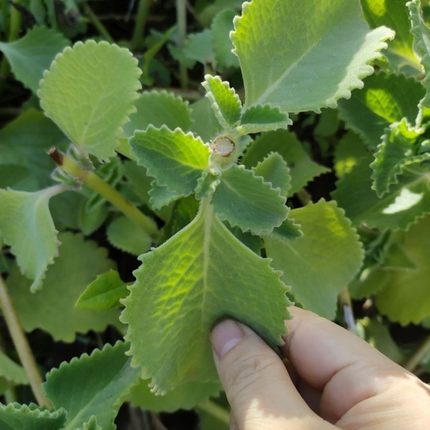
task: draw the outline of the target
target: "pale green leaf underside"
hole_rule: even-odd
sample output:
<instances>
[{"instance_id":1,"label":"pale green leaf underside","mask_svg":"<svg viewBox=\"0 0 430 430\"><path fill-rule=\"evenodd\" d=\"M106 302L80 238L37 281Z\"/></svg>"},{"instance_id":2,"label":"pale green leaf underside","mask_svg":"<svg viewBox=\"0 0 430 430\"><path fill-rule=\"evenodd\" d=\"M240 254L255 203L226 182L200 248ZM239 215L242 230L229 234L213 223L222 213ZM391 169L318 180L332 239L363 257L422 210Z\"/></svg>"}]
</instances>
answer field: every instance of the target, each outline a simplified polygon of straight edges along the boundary
<instances>
[{"instance_id":1,"label":"pale green leaf underside","mask_svg":"<svg viewBox=\"0 0 430 430\"><path fill-rule=\"evenodd\" d=\"M245 110L241 115L240 124L237 128L238 131L244 134L250 134L257 133L279 129L287 129L292 122L286 113L282 112L279 108L268 105L256 105Z\"/></svg>"},{"instance_id":2,"label":"pale green leaf underside","mask_svg":"<svg viewBox=\"0 0 430 430\"><path fill-rule=\"evenodd\" d=\"M118 312L114 310L103 312L99 311L95 312L77 309L75 307L75 303L88 284L94 280L98 274L105 272L112 267L112 262L108 259L106 250L98 247L94 242L84 240L82 236L69 233L64 233L60 235L61 244L59 256L48 270L43 285L43 289L35 294L29 293L29 281L19 274L18 270L13 269L8 279L8 284L12 300L20 317L24 329L29 332L37 328L41 329L51 334L54 339L58 341L73 342L77 333L86 333L90 330L103 331L108 325L117 321Z\"/></svg>"},{"instance_id":3,"label":"pale green leaf underside","mask_svg":"<svg viewBox=\"0 0 430 430\"><path fill-rule=\"evenodd\" d=\"M33 292L40 289L48 266L53 262L58 253L58 244L57 233L49 209L49 199L58 191L56 186L44 190L32 193L10 190L0 190L0 237L7 245L11 246L12 253L16 256L21 272L32 281L30 288Z\"/></svg>"},{"instance_id":4,"label":"pale green leaf underside","mask_svg":"<svg viewBox=\"0 0 430 430\"><path fill-rule=\"evenodd\" d=\"M281 194L279 189L272 188L271 184L264 181L263 177L258 177L250 170L246 169L242 166L235 165L224 172L212 198L214 209L219 218L224 221L228 221L230 225L239 227L244 232L249 231L258 235L270 233L275 227L279 227L286 218L288 214L288 208L286 205L286 199Z\"/></svg>"},{"instance_id":5,"label":"pale green leaf underside","mask_svg":"<svg viewBox=\"0 0 430 430\"><path fill-rule=\"evenodd\" d=\"M116 143L122 132L122 127L128 120L128 115L135 110L134 106L140 87L139 77L141 73L136 60L127 49L103 42L96 43L93 39L84 43L78 42L71 48L66 48L55 60L41 82L38 94L45 114L54 121L73 143L99 158L105 160L113 156Z\"/></svg>"},{"instance_id":6,"label":"pale green leaf underside","mask_svg":"<svg viewBox=\"0 0 430 430\"><path fill-rule=\"evenodd\" d=\"M274 233L264 239L268 256L273 260L272 264L275 268L283 271L283 281L292 288L293 295L304 307L332 320L335 317L338 293L351 281L361 266L363 259L363 251L357 235L342 210L338 208L334 202L327 202L321 199L318 203L290 211L290 217L301 226L304 235L292 241Z\"/></svg>"},{"instance_id":7,"label":"pale green leaf underside","mask_svg":"<svg viewBox=\"0 0 430 430\"><path fill-rule=\"evenodd\" d=\"M135 272L136 282L131 288L130 295L124 300L125 308L120 319L129 325L126 338L130 341L134 365L142 366L142 378L151 378L155 392L165 393L179 386L193 382L217 382L217 377L208 336L214 322L223 317L230 316L251 326L272 345L279 343L285 330L283 320L288 316L285 289L278 276L270 267L268 261L256 255L233 236L214 214L212 208L205 202L194 221L158 248L141 257L143 265ZM160 356L170 358L160 362Z\"/></svg>"},{"instance_id":8,"label":"pale green leaf underside","mask_svg":"<svg viewBox=\"0 0 430 430\"><path fill-rule=\"evenodd\" d=\"M352 89L363 87L362 79L372 73L374 69L367 64L381 55L380 51L386 47L386 40L393 38L393 31L383 26L371 31L362 15L359 0L303 0L299 2L295 0L253 0L243 4L242 16L235 19L235 29L231 37L240 62L245 86L246 106L269 103L278 106L285 112L319 111L322 107L335 107L338 99L349 97Z\"/></svg>"},{"instance_id":9,"label":"pale green leaf underside","mask_svg":"<svg viewBox=\"0 0 430 430\"><path fill-rule=\"evenodd\" d=\"M253 168L255 174L264 178L264 181L270 183L273 188L278 188L280 191L282 196L287 196L291 186L291 181L290 170L286 162L281 155L275 152L272 152Z\"/></svg>"},{"instance_id":10,"label":"pale green leaf underside","mask_svg":"<svg viewBox=\"0 0 430 430\"><path fill-rule=\"evenodd\" d=\"M49 372L44 388L48 397L53 403L56 408L64 408L67 412L67 420L62 430L73 430L85 424L92 416L96 416L98 425L104 430L115 430L114 420L122 401L132 387L138 380L138 370L131 368L129 359L125 354L129 346L122 342L118 342L114 345L106 345L100 350L96 350L90 355L85 354L68 362L64 362L56 369Z\"/></svg>"},{"instance_id":11,"label":"pale green leaf underside","mask_svg":"<svg viewBox=\"0 0 430 430\"><path fill-rule=\"evenodd\" d=\"M208 165L210 152L208 146L204 144L202 140L190 133L186 133L179 129L171 130L166 127L163 127L158 129L151 126L144 131L136 131L130 142L138 164L144 166L147 170L149 175L156 179L157 185L166 187L170 189L178 195L188 195L192 193L197 184L197 180Z\"/></svg>"},{"instance_id":12,"label":"pale green leaf underside","mask_svg":"<svg viewBox=\"0 0 430 430\"><path fill-rule=\"evenodd\" d=\"M65 421L65 410L60 410L51 412L46 409L42 409L33 404L27 405L23 405L16 403L11 403L7 405L0 404L0 426L2 430L57 430L62 429Z\"/></svg>"},{"instance_id":13,"label":"pale green leaf underside","mask_svg":"<svg viewBox=\"0 0 430 430\"><path fill-rule=\"evenodd\" d=\"M69 44L68 40L64 38L62 34L58 33L52 29L41 27L32 27L21 39L8 43L0 42L0 49L6 57L17 80L18 80L35 93L39 87L39 82L42 77L44 70L48 69L56 54L60 52Z\"/></svg>"}]
</instances>

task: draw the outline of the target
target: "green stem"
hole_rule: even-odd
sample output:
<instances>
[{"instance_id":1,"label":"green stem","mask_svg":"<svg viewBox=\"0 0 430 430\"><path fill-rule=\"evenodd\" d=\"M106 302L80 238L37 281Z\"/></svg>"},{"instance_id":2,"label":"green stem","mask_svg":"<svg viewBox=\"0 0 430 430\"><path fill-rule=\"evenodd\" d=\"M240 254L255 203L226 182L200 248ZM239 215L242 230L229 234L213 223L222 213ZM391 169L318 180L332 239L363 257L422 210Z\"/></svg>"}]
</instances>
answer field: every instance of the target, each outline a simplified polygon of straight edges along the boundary
<instances>
[{"instance_id":1,"label":"green stem","mask_svg":"<svg viewBox=\"0 0 430 430\"><path fill-rule=\"evenodd\" d=\"M429 355L430 357L430 335L421 345L418 349L413 355L406 363L404 367L411 372L415 372L414 371Z\"/></svg>"},{"instance_id":2,"label":"green stem","mask_svg":"<svg viewBox=\"0 0 430 430\"><path fill-rule=\"evenodd\" d=\"M144 214L128 200L102 179L93 172L84 168L75 160L61 153L53 147L48 153L51 157L62 170L88 187L99 194L116 207L131 220L144 229L154 240L158 234L158 229L155 222L149 217Z\"/></svg>"},{"instance_id":3,"label":"green stem","mask_svg":"<svg viewBox=\"0 0 430 430\"><path fill-rule=\"evenodd\" d=\"M357 327L355 321L354 314L352 306L352 302L350 294L347 288L343 288L339 294L339 301L342 307L343 311L343 316L348 330L356 334L357 334Z\"/></svg>"},{"instance_id":4,"label":"green stem","mask_svg":"<svg viewBox=\"0 0 430 430\"><path fill-rule=\"evenodd\" d=\"M111 36L106 28L93 11L91 7L86 3L84 3L83 6L84 11L92 24L97 30L104 39L113 44L113 40Z\"/></svg>"},{"instance_id":5,"label":"green stem","mask_svg":"<svg viewBox=\"0 0 430 430\"><path fill-rule=\"evenodd\" d=\"M142 46L142 41L143 41L142 37L144 33L145 29L146 22L149 14L149 10L152 4L152 0L139 0L137 13L136 16L134 29L131 41L130 42L130 48L132 51L138 49Z\"/></svg>"},{"instance_id":6,"label":"green stem","mask_svg":"<svg viewBox=\"0 0 430 430\"><path fill-rule=\"evenodd\" d=\"M187 29L186 0L176 0L177 23L178 33L178 39L177 44L178 48L182 50L184 48L187 35ZM188 74L186 66L180 61L180 81L182 89L188 87Z\"/></svg>"},{"instance_id":7,"label":"green stem","mask_svg":"<svg viewBox=\"0 0 430 430\"><path fill-rule=\"evenodd\" d=\"M197 408L204 412L205 412L211 415L220 421L228 425L230 420L229 417L229 413L223 408L212 401L208 401L199 405Z\"/></svg>"},{"instance_id":8,"label":"green stem","mask_svg":"<svg viewBox=\"0 0 430 430\"><path fill-rule=\"evenodd\" d=\"M0 275L0 304L3 316L15 347L21 362L26 372L31 388L36 399L40 406L51 407L50 401L46 398L42 388L42 378L25 334L22 328L5 284L2 277Z\"/></svg>"},{"instance_id":9,"label":"green stem","mask_svg":"<svg viewBox=\"0 0 430 430\"><path fill-rule=\"evenodd\" d=\"M296 193L296 194L298 198L303 205L303 206L307 206L308 204L312 203L312 197L308 191L304 188L300 190Z\"/></svg>"}]
</instances>

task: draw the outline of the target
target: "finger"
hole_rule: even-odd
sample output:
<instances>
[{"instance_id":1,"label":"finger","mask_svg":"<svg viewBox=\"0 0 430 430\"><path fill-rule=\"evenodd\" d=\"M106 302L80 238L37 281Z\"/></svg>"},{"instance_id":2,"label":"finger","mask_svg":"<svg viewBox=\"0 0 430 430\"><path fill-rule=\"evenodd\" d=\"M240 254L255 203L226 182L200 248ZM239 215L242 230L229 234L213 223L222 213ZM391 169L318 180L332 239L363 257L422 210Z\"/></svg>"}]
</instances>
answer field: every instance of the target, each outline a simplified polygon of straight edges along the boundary
<instances>
[{"instance_id":1,"label":"finger","mask_svg":"<svg viewBox=\"0 0 430 430\"><path fill-rule=\"evenodd\" d=\"M275 429L280 430L287 429L304 430L333 428L314 414L300 396L290 378L281 359L249 328L230 320L226 320L217 325L212 332L211 339L214 351L214 357L217 368L234 416L234 420L239 430L264 430Z\"/></svg>"}]
</instances>

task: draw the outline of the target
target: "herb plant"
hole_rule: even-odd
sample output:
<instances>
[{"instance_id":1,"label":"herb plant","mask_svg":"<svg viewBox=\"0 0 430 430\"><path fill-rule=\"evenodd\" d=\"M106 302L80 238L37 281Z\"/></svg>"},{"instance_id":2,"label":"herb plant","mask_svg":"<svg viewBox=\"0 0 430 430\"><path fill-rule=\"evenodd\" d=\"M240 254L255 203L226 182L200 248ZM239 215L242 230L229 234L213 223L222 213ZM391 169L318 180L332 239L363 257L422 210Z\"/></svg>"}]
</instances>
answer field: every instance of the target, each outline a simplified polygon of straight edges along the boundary
<instances>
[{"instance_id":1,"label":"herb plant","mask_svg":"<svg viewBox=\"0 0 430 430\"><path fill-rule=\"evenodd\" d=\"M0 304L8 333L2 343L9 345L0 355L0 386L6 403L0 406L1 429L114 429L119 407L128 403L144 411L142 426L161 425L155 412L197 408L201 428L227 428L228 417L213 361L208 336L212 326L223 317L232 317L250 326L274 348L282 342L290 302L346 325L397 361L425 375L429 370L430 341L418 346L429 324L430 187L428 125L430 121L429 30L421 1L345 0L254 0L241 4L237 1L197 2L191 6L202 30L187 35L185 1L176 1L177 26L145 34L144 27L154 3L142 0L138 2L134 31L127 42L115 39L87 2L64 2L62 14L74 17L73 25L60 24L49 2L26 1L2 7L0 25L5 41L0 42L2 94L22 93L28 99L0 132ZM57 365L43 345L51 345L53 350L68 342L86 351ZM403 333L401 326L416 327L417 337L405 342L388 331ZM37 23L26 31L19 21L27 14ZM86 16L101 35L88 39ZM159 13L169 15L173 10L159 5ZM181 85L180 91L165 90L171 85ZM42 359L38 365L31 349ZM23 387L29 383L34 397Z\"/></svg>"}]
</instances>

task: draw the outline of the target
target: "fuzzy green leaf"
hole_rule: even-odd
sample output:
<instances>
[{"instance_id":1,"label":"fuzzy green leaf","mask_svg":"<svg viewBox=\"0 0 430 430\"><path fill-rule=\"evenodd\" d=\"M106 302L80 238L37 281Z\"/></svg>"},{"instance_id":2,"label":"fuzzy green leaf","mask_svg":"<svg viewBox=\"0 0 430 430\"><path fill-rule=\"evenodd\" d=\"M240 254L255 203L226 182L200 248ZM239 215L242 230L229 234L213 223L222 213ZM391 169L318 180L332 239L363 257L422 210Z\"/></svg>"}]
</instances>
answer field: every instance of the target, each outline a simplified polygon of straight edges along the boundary
<instances>
[{"instance_id":1,"label":"fuzzy green leaf","mask_svg":"<svg viewBox=\"0 0 430 430\"><path fill-rule=\"evenodd\" d=\"M228 82L224 82L217 76L206 75L205 80L202 84L206 90L206 95L210 101L213 110L220 124L226 129L228 129L235 125L240 120L242 106L241 102L233 87L232 89Z\"/></svg>"},{"instance_id":2,"label":"fuzzy green leaf","mask_svg":"<svg viewBox=\"0 0 430 430\"><path fill-rule=\"evenodd\" d=\"M253 106L247 109L241 114L240 125L237 129L244 134L250 134L257 133L279 129L286 129L292 122L286 113L281 112L279 108L268 105L256 105L258 106Z\"/></svg>"},{"instance_id":3,"label":"fuzzy green leaf","mask_svg":"<svg viewBox=\"0 0 430 430\"><path fill-rule=\"evenodd\" d=\"M69 44L68 40L64 38L62 34L56 32L55 30L36 26L30 30L20 39L8 43L0 42L0 49L9 61L12 70L17 80L18 80L35 93L39 86L39 81L41 80L44 70L48 69L56 54L60 52Z\"/></svg>"},{"instance_id":4,"label":"fuzzy green leaf","mask_svg":"<svg viewBox=\"0 0 430 430\"><path fill-rule=\"evenodd\" d=\"M58 254L58 244L57 233L49 209L49 199L62 189L57 186L33 193L10 190L0 190L0 237L7 245L11 246L12 253L16 256L18 264L22 273L33 281L30 287L32 292L40 289L48 266L53 263L54 259Z\"/></svg>"},{"instance_id":5,"label":"fuzzy green leaf","mask_svg":"<svg viewBox=\"0 0 430 430\"><path fill-rule=\"evenodd\" d=\"M287 216L288 210L286 204L286 200L281 194L280 190L272 188L271 184L265 182L263 177L258 177L250 170L245 169L244 167L235 165L224 172L213 196L212 202L216 213L221 220L228 221L230 225L239 227L244 232L249 231L257 235L268 234L276 227L280 226Z\"/></svg>"},{"instance_id":6,"label":"fuzzy green leaf","mask_svg":"<svg viewBox=\"0 0 430 430\"><path fill-rule=\"evenodd\" d=\"M69 233L60 234L61 243L59 256L48 270L43 285L43 289L35 294L29 293L29 282L14 268L8 279L10 293L25 330L29 332L38 328L50 333L56 341L73 342L77 333L86 333L90 330L103 331L108 324L117 322L118 311L114 310L103 312L88 311L75 308L75 303L88 284L94 280L98 274L105 272L111 268L112 264L108 258L106 250L98 247L95 242L85 241L82 236Z\"/></svg>"},{"instance_id":7,"label":"fuzzy green leaf","mask_svg":"<svg viewBox=\"0 0 430 430\"><path fill-rule=\"evenodd\" d=\"M222 128L217 119L212 109L210 101L206 98L202 98L195 103L191 105L191 112L192 122L191 131L202 138L206 142L210 141L215 137L222 132Z\"/></svg>"},{"instance_id":8,"label":"fuzzy green leaf","mask_svg":"<svg viewBox=\"0 0 430 430\"><path fill-rule=\"evenodd\" d=\"M108 271L97 276L95 280L89 284L85 290L79 297L75 305L78 309L89 310L107 310L118 306L120 299L128 295L126 284L121 279L117 271L111 269Z\"/></svg>"},{"instance_id":9,"label":"fuzzy green leaf","mask_svg":"<svg viewBox=\"0 0 430 430\"><path fill-rule=\"evenodd\" d=\"M270 267L268 261L256 255L233 236L212 211L211 205L204 203L194 221L155 250L141 257L142 265L135 273L136 283L131 287L130 294L124 301L125 307L120 319L129 325L126 337L131 343L131 351L134 365L142 366L142 378L151 378L155 392L163 393L190 382L217 382L217 375L212 358L212 353L208 335L215 321L224 316L228 315L251 326L271 345L278 345L285 330L283 320L288 316L285 289L278 276ZM170 357L164 361L160 367L160 357Z\"/></svg>"},{"instance_id":10,"label":"fuzzy green leaf","mask_svg":"<svg viewBox=\"0 0 430 430\"><path fill-rule=\"evenodd\" d=\"M370 31L362 15L359 0L303 0L299 2L292 0L253 0L243 4L242 16L235 19L235 30L231 35L240 63L244 80L246 107L268 103L279 107L286 112L318 111L324 107L335 107L338 99L349 97L352 89L362 87L362 79L373 73L373 68L367 64L380 56L380 51L386 47L386 40L393 38L393 30L383 27Z\"/></svg>"},{"instance_id":11,"label":"fuzzy green leaf","mask_svg":"<svg viewBox=\"0 0 430 430\"><path fill-rule=\"evenodd\" d=\"M117 218L112 222L109 225L107 229L107 237L110 243L117 248L123 251L128 252L134 255L139 255L148 250L151 245L152 240L145 230L135 223L124 216L122 216Z\"/></svg>"},{"instance_id":12,"label":"fuzzy green leaf","mask_svg":"<svg viewBox=\"0 0 430 430\"><path fill-rule=\"evenodd\" d=\"M254 173L258 176L263 177L265 182L271 183L272 187L280 189L282 195L287 196L291 186L291 181L290 170L282 156L276 152L272 152L254 167Z\"/></svg>"},{"instance_id":13,"label":"fuzzy green leaf","mask_svg":"<svg viewBox=\"0 0 430 430\"><path fill-rule=\"evenodd\" d=\"M136 60L127 49L103 42L96 43L93 39L84 43L78 42L71 48L66 48L54 61L41 82L38 94L40 98L42 107L48 117L52 119L74 144L82 148L100 159L105 160L113 156L116 143L122 132L122 127L128 120L128 115L135 111L134 104L138 96L137 90L141 87L139 77L141 73Z\"/></svg>"},{"instance_id":14,"label":"fuzzy green leaf","mask_svg":"<svg viewBox=\"0 0 430 430\"><path fill-rule=\"evenodd\" d=\"M37 408L39 407L33 404L27 405L23 405L16 403L11 403L7 405L0 404L0 426L2 430L61 430L65 420L65 410L50 411L46 409Z\"/></svg>"},{"instance_id":15,"label":"fuzzy green leaf","mask_svg":"<svg viewBox=\"0 0 430 430\"><path fill-rule=\"evenodd\" d=\"M283 157L290 169L291 179L291 188L288 195L292 195L304 187L309 181L318 176L329 171L329 169L314 162L306 152L294 134L284 130L278 130L278 131L266 133L256 139L254 143L248 149L243 158L244 165L248 167L252 167L256 165L272 152L277 152Z\"/></svg>"},{"instance_id":16,"label":"fuzzy green leaf","mask_svg":"<svg viewBox=\"0 0 430 430\"><path fill-rule=\"evenodd\" d=\"M342 211L334 203L322 200L317 203L298 209L292 210L290 216L295 222L299 223L303 232L303 236L292 241L275 233L265 238L266 251L268 256L273 260L273 267L283 271L283 281L292 288L293 295L304 307L332 320L335 317L338 293L351 281L361 266L363 259L363 251L357 235Z\"/></svg>"},{"instance_id":17,"label":"fuzzy green leaf","mask_svg":"<svg viewBox=\"0 0 430 430\"><path fill-rule=\"evenodd\" d=\"M420 100L424 95L425 91L421 84L413 79L407 78L402 75L387 74L382 72L374 75L365 80L365 87L361 90L354 91L350 100L344 100L339 103L339 110L341 118L346 122L347 127L353 130L362 137L366 144L372 149L377 147L386 128L392 123L405 118L413 125L418 114L418 104Z\"/></svg>"},{"instance_id":18,"label":"fuzzy green leaf","mask_svg":"<svg viewBox=\"0 0 430 430\"><path fill-rule=\"evenodd\" d=\"M4 352L0 351L0 381L5 382L6 386L10 384L15 385L24 385L28 384L28 379L25 370L19 365L9 358Z\"/></svg>"},{"instance_id":19,"label":"fuzzy green leaf","mask_svg":"<svg viewBox=\"0 0 430 430\"><path fill-rule=\"evenodd\" d=\"M157 129L151 126L144 131L137 131L131 139L130 142L138 164L146 167L148 174L156 179L157 185L167 187L180 196L186 196L191 194L194 190L197 184L197 180L208 166L210 152L208 146L204 144L201 140L190 133L186 133L179 129L173 131L165 127Z\"/></svg>"},{"instance_id":20,"label":"fuzzy green leaf","mask_svg":"<svg viewBox=\"0 0 430 430\"><path fill-rule=\"evenodd\" d=\"M353 132L349 131L340 139L335 149L335 157L334 164L336 175L339 178L350 172L357 164L361 158L365 158L369 157L369 151L359 136Z\"/></svg>"},{"instance_id":21,"label":"fuzzy green leaf","mask_svg":"<svg viewBox=\"0 0 430 430\"><path fill-rule=\"evenodd\" d=\"M380 198L389 191L391 185L398 182L398 176L401 175L405 168L414 164L419 164L424 162L430 160L430 152L419 154L420 145L417 140L422 134L424 130L420 130L413 127L405 120L391 124L384 135L375 155L375 159L371 165L373 183L372 187Z\"/></svg>"},{"instance_id":22,"label":"fuzzy green leaf","mask_svg":"<svg viewBox=\"0 0 430 430\"><path fill-rule=\"evenodd\" d=\"M56 369L49 371L44 388L48 397L53 403L56 408L64 408L67 412L67 420L62 430L74 430L85 424L93 416L97 417L97 424L104 430L112 430L116 428L114 421L120 405L131 388L138 380L138 370L130 367L130 360L125 354L128 347L124 342L118 342L114 345L106 345L100 350L93 351L91 355L84 354L78 358L74 358L69 362L64 362Z\"/></svg>"},{"instance_id":23,"label":"fuzzy green leaf","mask_svg":"<svg viewBox=\"0 0 430 430\"><path fill-rule=\"evenodd\" d=\"M184 53L187 58L205 64L214 62L214 54L212 44L212 32L209 28L203 31L198 33L193 33L189 35L186 41L184 49Z\"/></svg>"},{"instance_id":24,"label":"fuzzy green leaf","mask_svg":"<svg viewBox=\"0 0 430 430\"><path fill-rule=\"evenodd\" d=\"M233 46L229 36L231 31L233 30L233 20L236 14L235 10L227 9L217 14L213 20L211 28L212 30L212 40L215 59L217 64L217 68L229 69L232 68L238 68L239 64L237 56L232 52Z\"/></svg>"}]
</instances>

